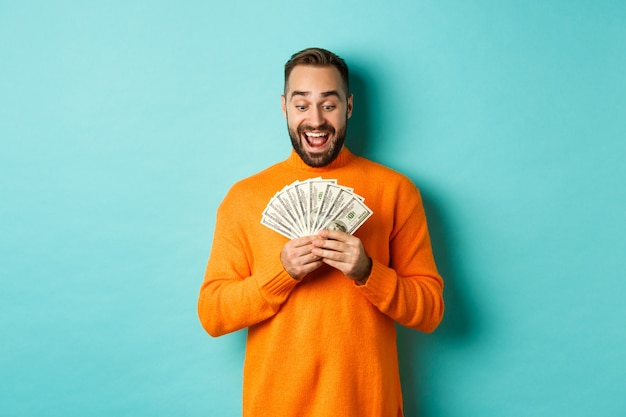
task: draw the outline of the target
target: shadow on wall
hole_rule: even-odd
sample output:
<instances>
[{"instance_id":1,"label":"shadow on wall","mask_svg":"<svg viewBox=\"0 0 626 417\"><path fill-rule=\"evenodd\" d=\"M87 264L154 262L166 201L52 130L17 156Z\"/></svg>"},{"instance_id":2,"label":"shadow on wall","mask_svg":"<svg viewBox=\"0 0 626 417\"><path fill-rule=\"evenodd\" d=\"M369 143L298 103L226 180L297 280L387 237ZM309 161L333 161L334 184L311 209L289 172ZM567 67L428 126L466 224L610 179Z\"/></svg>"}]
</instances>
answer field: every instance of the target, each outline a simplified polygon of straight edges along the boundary
<instances>
[{"instance_id":1,"label":"shadow on wall","mask_svg":"<svg viewBox=\"0 0 626 417\"><path fill-rule=\"evenodd\" d=\"M476 332L476 321L466 296L459 291L459 284L466 280L458 264L459 255L454 253L455 239L450 220L445 215L441 207L437 205L432 195L420 187L426 212L433 251L439 272L444 280L444 292L445 310L444 317L439 327L431 334L424 334L398 325L398 349L405 410L405 416L409 417L413 416L428 417L427 403L438 403L445 399L436 397L441 390L436 382L439 372L439 366L433 361L442 356L436 352L447 344L459 344L472 338Z\"/></svg>"},{"instance_id":2,"label":"shadow on wall","mask_svg":"<svg viewBox=\"0 0 626 417\"><path fill-rule=\"evenodd\" d=\"M444 280L444 297L446 309L443 321L433 334L424 334L398 325L398 351L404 401L405 416L410 417L416 416L427 417L426 397L430 403L439 402L443 399L431 398L437 374L437 365L426 362L439 355L434 351L444 343L458 343L462 340L470 338L474 332L475 324L466 300L458 289L459 283L465 280L458 264L459 256L455 254L455 238L451 219L446 217L443 205L437 203L436 192L432 193L415 178L411 178L420 189L427 217L433 250L439 271ZM351 65L351 89L354 95L354 110L349 126L346 144L353 153L376 160L375 155L370 155L373 141L386 139L377 138L372 125L372 121L379 124L385 121L373 119L375 111L372 104L381 102L382 97L373 97L376 93L376 84L375 77L367 76L367 69Z\"/></svg>"},{"instance_id":3,"label":"shadow on wall","mask_svg":"<svg viewBox=\"0 0 626 417\"><path fill-rule=\"evenodd\" d=\"M350 120L345 143L349 150L357 155L365 155L370 141L371 128L369 116L371 112L369 107L367 83L363 72L351 68L350 77L350 89L354 96L353 101L354 110Z\"/></svg>"}]
</instances>

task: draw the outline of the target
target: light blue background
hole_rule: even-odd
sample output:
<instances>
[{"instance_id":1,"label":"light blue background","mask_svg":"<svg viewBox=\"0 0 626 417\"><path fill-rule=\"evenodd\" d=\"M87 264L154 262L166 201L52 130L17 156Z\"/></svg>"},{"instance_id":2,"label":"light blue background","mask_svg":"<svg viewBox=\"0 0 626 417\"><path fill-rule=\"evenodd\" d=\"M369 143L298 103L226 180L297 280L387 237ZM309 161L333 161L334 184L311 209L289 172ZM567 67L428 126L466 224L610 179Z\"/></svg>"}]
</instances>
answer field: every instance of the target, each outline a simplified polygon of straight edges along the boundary
<instances>
[{"instance_id":1,"label":"light blue background","mask_svg":"<svg viewBox=\"0 0 626 417\"><path fill-rule=\"evenodd\" d=\"M216 207L232 183L288 156L290 146L280 108L283 64L293 52L309 46L327 47L347 59L354 73L355 110L349 139L352 150L406 173L423 191L436 257L446 283L447 314L440 328L429 336L401 330L400 350L407 416L443 417L492 416L617 416L626 414L625 240L626 74L626 3L617 1L365 1L91 2L1 0L0 5L0 415L6 416L239 416L244 332L213 339L203 332L196 316L196 301L211 243Z\"/></svg>"}]
</instances>

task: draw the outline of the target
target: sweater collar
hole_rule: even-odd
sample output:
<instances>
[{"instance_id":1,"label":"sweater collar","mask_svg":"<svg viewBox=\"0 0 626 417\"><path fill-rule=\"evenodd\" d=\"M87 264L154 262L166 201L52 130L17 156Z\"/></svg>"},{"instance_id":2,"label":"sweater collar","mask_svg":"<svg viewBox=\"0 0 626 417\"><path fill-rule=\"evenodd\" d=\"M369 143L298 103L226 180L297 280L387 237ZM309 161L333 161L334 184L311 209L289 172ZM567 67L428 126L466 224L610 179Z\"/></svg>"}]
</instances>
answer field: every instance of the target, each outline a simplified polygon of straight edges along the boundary
<instances>
[{"instance_id":1,"label":"sweater collar","mask_svg":"<svg viewBox=\"0 0 626 417\"><path fill-rule=\"evenodd\" d=\"M312 167L306 164L292 148L291 153L286 162L290 167L306 171L317 173L325 172L343 167L347 165L357 157L349 151L347 147L344 146L334 161L327 165L322 167Z\"/></svg>"}]
</instances>

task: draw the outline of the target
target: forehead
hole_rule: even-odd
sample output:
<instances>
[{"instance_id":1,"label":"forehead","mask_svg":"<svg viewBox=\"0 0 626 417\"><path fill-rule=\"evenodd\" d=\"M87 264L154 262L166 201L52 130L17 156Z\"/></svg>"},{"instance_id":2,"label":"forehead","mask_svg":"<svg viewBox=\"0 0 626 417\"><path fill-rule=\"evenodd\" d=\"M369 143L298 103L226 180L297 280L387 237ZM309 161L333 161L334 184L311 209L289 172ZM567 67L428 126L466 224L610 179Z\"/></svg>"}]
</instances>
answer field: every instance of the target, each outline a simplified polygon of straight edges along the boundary
<instances>
[{"instance_id":1,"label":"forehead","mask_svg":"<svg viewBox=\"0 0 626 417\"><path fill-rule=\"evenodd\" d=\"M290 96L292 92L296 91L309 93L314 96L333 91L338 92L343 97L345 97L344 85L339 71L333 66L322 66L324 67L305 65L299 65L294 68L289 76L286 91L287 96Z\"/></svg>"}]
</instances>

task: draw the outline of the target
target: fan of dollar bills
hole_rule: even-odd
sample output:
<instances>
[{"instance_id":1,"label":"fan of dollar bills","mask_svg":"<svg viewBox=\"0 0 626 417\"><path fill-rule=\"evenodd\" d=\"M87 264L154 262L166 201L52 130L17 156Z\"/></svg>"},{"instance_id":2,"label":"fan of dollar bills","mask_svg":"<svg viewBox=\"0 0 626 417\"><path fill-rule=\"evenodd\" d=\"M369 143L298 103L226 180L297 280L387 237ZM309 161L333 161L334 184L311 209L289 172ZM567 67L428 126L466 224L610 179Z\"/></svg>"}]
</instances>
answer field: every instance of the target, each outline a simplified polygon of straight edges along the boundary
<instances>
[{"instance_id":1,"label":"fan of dollar bills","mask_svg":"<svg viewBox=\"0 0 626 417\"><path fill-rule=\"evenodd\" d=\"M291 239L315 234L321 230L339 230L352 234L374 213L364 204L364 198L354 193L353 189L337 184L337 180L333 179L312 178L304 181L298 181L286 186L272 197L264 210L261 223L273 230Z\"/></svg>"}]
</instances>

